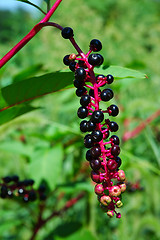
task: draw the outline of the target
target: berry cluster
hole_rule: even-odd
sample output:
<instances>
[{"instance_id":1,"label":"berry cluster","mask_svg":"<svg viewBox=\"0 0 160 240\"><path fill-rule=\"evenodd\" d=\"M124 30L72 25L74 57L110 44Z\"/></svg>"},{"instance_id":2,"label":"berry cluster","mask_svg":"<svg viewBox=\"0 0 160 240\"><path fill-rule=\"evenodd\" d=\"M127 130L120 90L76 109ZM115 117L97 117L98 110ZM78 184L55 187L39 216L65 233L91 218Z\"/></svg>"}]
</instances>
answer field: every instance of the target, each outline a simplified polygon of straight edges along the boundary
<instances>
[{"instance_id":1,"label":"berry cluster","mask_svg":"<svg viewBox=\"0 0 160 240\"><path fill-rule=\"evenodd\" d=\"M76 87L76 94L80 99L80 106L77 112L78 117L81 119L90 118L87 120L82 120L80 124L80 130L84 133L89 132L84 138L84 146L89 149L86 153L86 158L90 163L92 169L91 176L92 180L96 183L95 192L98 196L102 209L106 212L108 216L112 217L115 213L117 218L121 218L121 214L116 212L116 207L119 208L123 205L121 201L121 194L126 190L126 186L124 182L125 178L125 174L123 170L118 170L121 164L121 160L119 156L120 153L119 140L118 136L114 135L109 136L119 128L117 123L108 119L105 119L105 114L115 117L119 112L119 108L113 104L109 106L104 110L100 109L100 102L102 101L107 102L112 99L114 95L112 90L107 87L102 90L100 88L111 84L114 80L113 76L109 74L107 76L101 75L94 76L94 67L102 64L104 60L101 54L91 52L98 52L102 49L102 45L100 41L94 38L90 43L90 48L88 53L86 54L80 51L77 55L73 53L64 57L63 61L65 65L69 66L70 70L74 72L75 74L74 86ZM61 32L63 37L73 42L73 30L67 26Z\"/></svg>"},{"instance_id":2,"label":"berry cluster","mask_svg":"<svg viewBox=\"0 0 160 240\"><path fill-rule=\"evenodd\" d=\"M45 200L46 198L46 186L41 184L38 189L39 190L36 190L33 188L34 180L30 179L26 179L22 181L20 181L18 176L16 175L13 176L7 176L3 178L2 179L2 183L0 183L0 197L4 199L7 198L20 197L18 198L23 199L24 202L34 201L38 198L41 200Z\"/></svg>"}]
</instances>

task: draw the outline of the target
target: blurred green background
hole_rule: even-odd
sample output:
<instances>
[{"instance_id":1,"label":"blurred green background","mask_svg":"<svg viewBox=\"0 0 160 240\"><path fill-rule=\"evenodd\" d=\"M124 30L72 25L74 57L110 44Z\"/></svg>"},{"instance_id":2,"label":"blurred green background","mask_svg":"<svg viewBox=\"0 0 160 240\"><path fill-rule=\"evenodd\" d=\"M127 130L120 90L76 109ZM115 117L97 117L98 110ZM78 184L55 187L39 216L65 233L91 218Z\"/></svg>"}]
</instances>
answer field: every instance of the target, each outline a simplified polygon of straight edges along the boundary
<instances>
[{"instance_id":1,"label":"blurred green background","mask_svg":"<svg viewBox=\"0 0 160 240\"><path fill-rule=\"evenodd\" d=\"M121 169L125 170L128 181L135 183L139 181L143 191L127 192L123 195L124 207L120 210L123 216L120 220L115 218L109 219L100 208L94 192L94 188L90 180L90 170L85 161L85 150L83 144L83 134L80 133L79 126L80 121L77 117L76 113L79 106L79 100L75 93L75 89L70 89L58 92L33 101L32 105L41 108L35 111L20 117L0 127L0 177L16 173L23 179L29 177L36 181L35 186L44 180L48 185L48 189L54 190L47 202L45 216L55 209L59 209L68 199L82 191L86 192L85 197L63 215L52 220L39 232L36 239L75 240L83 239L116 240L128 239L133 240L160 240L160 149L159 145L160 139L160 116L155 119L142 131L134 138L121 142L121 157L123 162ZM101 54L105 57L104 66L117 65L138 70L147 74L148 78L141 80L128 79L115 82L111 87L115 93L115 97L112 103L116 103L120 108L120 113L116 120L120 127L118 134L121 140L126 131L131 131L159 109L160 103L160 85L159 81L160 73L159 63L160 57L160 0L143 0L139 1L131 0L101 0L100 2L92 0L64 0L51 19L63 26L71 26L74 30L75 38L84 52L88 52L89 42L94 38L101 40L103 47ZM69 41L62 38L59 30L48 27L44 29L11 60L0 70L0 81L1 87L9 84L16 78L21 79L46 73L65 68L62 60L65 55L75 52ZM11 200L0 200L0 239L30 240L33 225L36 220L38 206L37 202L27 204ZM0 11L0 58L8 51L42 18L41 14L36 18L21 9L17 12ZM60 201L58 196L63 193L63 197ZM45 1L41 7L46 8ZM25 137L25 143L21 140Z\"/></svg>"}]
</instances>

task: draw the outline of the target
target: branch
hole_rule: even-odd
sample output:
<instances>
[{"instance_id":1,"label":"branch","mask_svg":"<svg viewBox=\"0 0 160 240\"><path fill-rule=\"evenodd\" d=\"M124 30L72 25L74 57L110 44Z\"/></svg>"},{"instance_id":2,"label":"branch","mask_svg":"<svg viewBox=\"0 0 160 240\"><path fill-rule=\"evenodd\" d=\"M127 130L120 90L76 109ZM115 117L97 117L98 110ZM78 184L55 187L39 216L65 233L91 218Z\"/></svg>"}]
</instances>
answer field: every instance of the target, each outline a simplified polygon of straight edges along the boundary
<instances>
[{"instance_id":1,"label":"branch","mask_svg":"<svg viewBox=\"0 0 160 240\"><path fill-rule=\"evenodd\" d=\"M63 0L57 0L50 10L42 20L36 25L34 27L22 40L7 53L0 61L0 68L2 68L14 55L30 41L44 26L52 26L57 28L61 30L64 29L61 26L55 23L50 23L48 22L50 18L53 14L61 2Z\"/></svg>"}]
</instances>

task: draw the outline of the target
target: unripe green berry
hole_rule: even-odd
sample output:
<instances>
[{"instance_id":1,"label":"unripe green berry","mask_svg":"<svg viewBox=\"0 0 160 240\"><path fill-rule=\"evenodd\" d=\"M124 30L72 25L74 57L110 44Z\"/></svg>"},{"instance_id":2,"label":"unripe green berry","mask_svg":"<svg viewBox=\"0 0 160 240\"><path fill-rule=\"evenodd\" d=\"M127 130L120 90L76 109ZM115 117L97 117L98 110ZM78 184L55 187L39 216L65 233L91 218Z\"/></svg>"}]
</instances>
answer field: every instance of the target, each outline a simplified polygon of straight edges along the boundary
<instances>
[{"instance_id":1,"label":"unripe green berry","mask_svg":"<svg viewBox=\"0 0 160 240\"><path fill-rule=\"evenodd\" d=\"M117 208L119 208L123 206L123 204L119 199L116 203Z\"/></svg>"}]
</instances>

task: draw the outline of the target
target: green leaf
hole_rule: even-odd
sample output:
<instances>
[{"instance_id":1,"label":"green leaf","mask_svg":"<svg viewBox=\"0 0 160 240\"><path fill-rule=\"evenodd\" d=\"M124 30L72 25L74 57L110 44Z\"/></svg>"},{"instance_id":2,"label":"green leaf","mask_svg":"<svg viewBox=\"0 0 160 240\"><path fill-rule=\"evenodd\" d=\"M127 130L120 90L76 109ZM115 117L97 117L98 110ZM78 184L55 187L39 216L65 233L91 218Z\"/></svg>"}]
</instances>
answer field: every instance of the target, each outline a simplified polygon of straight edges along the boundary
<instances>
[{"instance_id":1,"label":"green leaf","mask_svg":"<svg viewBox=\"0 0 160 240\"><path fill-rule=\"evenodd\" d=\"M16 141L8 141L6 142L1 142L0 146L0 150L2 151L11 152L23 155L29 157L31 157L33 152L33 146L31 145L24 145L23 143Z\"/></svg>"},{"instance_id":2,"label":"green leaf","mask_svg":"<svg viewBox=\"0 0 160 240\"><path fill-rule=\"evenodd\" d=\"M16 0L18 1L29 4L30 5L36 8L42 12L42 13L46 15L46 14L40 7L35 4L34 4L31 2L27 0Z\"/></svg>"},{"instance_id":3,"label":"green leaf","mask_svg":"<svg viewBox=\"0 0 160 240\"><path fill-rule=\"evenodd\" d=\"M109 74L113 75L114 79L117 80L123 79L126 78L130 78L143 79L147 77L145 74L135 70L123 67L117 66L110 66L107 68L106 68L103 66L102 66L98 68L95 68L95 73L97 74L101 74L105 75Z\"/></svg>"},{"instance_id":4,"label":"green leaf","mask_svg":"<svg viewBox=\"0 0 160 240\"><path fill-rule=\"evenodd\" d=\"M12 107L7 109L4 109L6 110L2 112L1 110L0 113L0 125L1 125L10 121L24 114L32 111L35 110L39 109L40 108L36 108L29 105L21 104L22 105Z\"/></svg>"},{"instance_id":5,"label":"green leaf","mask_svg":"<svg viewBox=\"0 0 160 240\"><path fill-rule=\"evenodd\" d=\"M52 73L46 74L38 77L34 77L15 83L12 84L1 89L0 100L0 109L1 111L5 110L6 107L10 107L25 102L30 101L38 97L45 95L49 93L55 92L65 88L71 84L72 84L73 80L73 73L65 72L54 72Z\"/></svg>"},{"instance_id":6,"label":"green leaf","mask_svg":"<svg viewBox=\"0 0 160 240\"><path fill-rule=\"evenodd\" d=\"M47 181L48 184L52 190L54 189L56 185L59 181L61 173L62 168L63 152L62 146L59 144L58 144L51 148L42 148L35 151L31 159L31 163L29 165L29 175L35 179L37 184L38 184L43 180Z\"/></svg>"}]
</instances>

